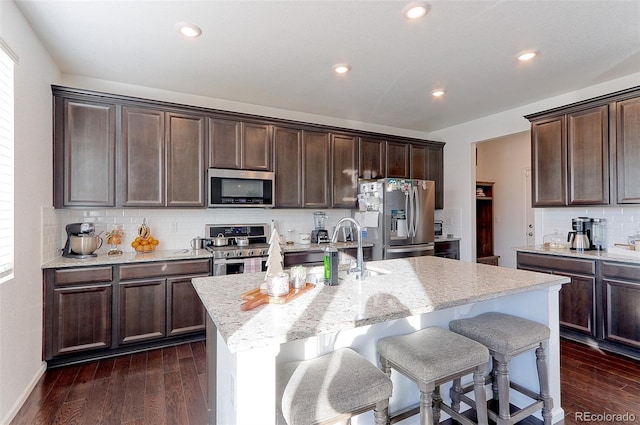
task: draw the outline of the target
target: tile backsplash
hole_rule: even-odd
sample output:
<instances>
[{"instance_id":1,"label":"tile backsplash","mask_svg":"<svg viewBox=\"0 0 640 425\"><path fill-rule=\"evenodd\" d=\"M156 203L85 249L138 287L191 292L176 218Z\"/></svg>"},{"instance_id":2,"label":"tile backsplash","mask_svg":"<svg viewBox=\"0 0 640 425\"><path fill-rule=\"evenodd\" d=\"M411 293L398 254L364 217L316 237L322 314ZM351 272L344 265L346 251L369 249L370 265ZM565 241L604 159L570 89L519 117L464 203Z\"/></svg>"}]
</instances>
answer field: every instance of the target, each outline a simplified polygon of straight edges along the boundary
<instances>
[{"instance_id":1,"label":"tile backsplash","mask_svg":"<svg viewBox=\"0 0 640 425\"><path fill-rule=\"evenodd\" d=\"M97 232L107 230L111 224L121 224L125 235L120 249L126 252L131 252L130 242L137 236L137 229L145 218L152 233L160 242L159 249L182 249L190 247L191 238L204 235L205 224L235 224L266 223L271 225L272 220L281 235L286 235L288 229L293 229L296 235L301 232L309 232L314 229L313 210L285 209L221 209L56 209L49 207L42 210L43 239L42 261L46 262L60 255L66 239L65 225L69 223L82 222L95 222ZM350 210L338 210L328 209L323 211L328 215L327 228L331 232L340 218L350 215ZM106 253L109 248L105 242L97 253Z\"/></svg>"},{"instance_id":2,"label":"tile backsplash","mask_svg":"<svg viewBox=\"0 0 640 425\"><path fill-rule=\"evenodd\" d=\"M640 230L640 207L634 206L632 207L593 207L571 208L548 208L543 210L543 217L542 224L538 223L538 228L542 230L542 234L552 234L556 230L560 233L566 235L571 229L571 219L578 217L603 218L607 220L607 246L612 246L616 243L621 243L626 244L628 236L633 235Z\"/></svg>"}]
</instances>

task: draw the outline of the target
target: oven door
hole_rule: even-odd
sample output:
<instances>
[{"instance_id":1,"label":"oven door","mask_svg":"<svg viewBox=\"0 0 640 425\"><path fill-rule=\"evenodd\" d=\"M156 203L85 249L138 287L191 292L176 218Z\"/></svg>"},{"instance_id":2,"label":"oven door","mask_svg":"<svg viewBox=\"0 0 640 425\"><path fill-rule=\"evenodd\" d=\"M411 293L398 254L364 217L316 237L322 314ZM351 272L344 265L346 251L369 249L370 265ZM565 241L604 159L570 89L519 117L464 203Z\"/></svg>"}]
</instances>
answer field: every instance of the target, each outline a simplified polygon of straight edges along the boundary
<instances>
[{"instance_id":1,"label":"oven door","mask_svg":"<svg viewBox=\"0 0 640 425\"><path fill-rule=\"evenodd\" d=\"M251 257L247 258L219 259L214 259L213 268L213 275L218 276L236 274L240 274L245 273L245 266L248 262L244 260L248 260L254 258L258 258L260 261L260 271L266 271L266 265L268 257Z\"/></svg>"}]
</instances>

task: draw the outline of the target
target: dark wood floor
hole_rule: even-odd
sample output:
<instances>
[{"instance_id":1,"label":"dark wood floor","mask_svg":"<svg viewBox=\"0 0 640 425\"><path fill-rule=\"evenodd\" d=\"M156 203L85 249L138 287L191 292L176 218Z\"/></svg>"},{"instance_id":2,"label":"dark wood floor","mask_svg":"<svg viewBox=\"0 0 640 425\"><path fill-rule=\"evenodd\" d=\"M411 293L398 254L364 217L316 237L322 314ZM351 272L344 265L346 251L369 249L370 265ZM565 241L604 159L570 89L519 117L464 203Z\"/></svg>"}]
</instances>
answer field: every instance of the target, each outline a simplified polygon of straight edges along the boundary
<instances>
[{"instance_id":1,"label":"dark wood floor","mask_svg":"<svg viewBox=\"0 0 640 425\"><path fill-rule=\"evenodd\" d=\"M206 373L205 346L202 341L182 345L47 371L11 424L140 424L195 425L206 424ZM621 424L614 416L602 421L585 420L587 412L594 415L608 414L612 415L628 413L636 418L628 424L640 423L640 362L635 361L562 339L561 346L561 379L562 405L566 413L565 425Z\"/></svg>"}]
</instances>

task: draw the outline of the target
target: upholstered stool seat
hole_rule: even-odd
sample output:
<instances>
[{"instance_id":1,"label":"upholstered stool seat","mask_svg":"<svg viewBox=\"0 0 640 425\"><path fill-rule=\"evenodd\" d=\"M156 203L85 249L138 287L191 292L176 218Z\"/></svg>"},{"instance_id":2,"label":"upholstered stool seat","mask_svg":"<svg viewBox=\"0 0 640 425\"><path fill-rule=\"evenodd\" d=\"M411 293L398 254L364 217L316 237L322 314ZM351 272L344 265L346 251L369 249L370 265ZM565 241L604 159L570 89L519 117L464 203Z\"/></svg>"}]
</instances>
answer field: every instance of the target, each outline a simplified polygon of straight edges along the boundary
<instances>
[{"instance_id":1,"label":"upholstered stool seat","mask_svg":"<svg viewBox=\"0 0 640 425\"><path fill-rule=\"evenodd\" d=\"M332 423L347 420L352 416L374 409L375 425L386 424L383 414L387 407L392 390L391 380L374 365L351 349L342 348L314 359L280 364L277 369L277 391L279 402L278 410L279 422L285 421L289 425L303 425Z\"/></svg>"},{"instance_id":2,"label":"upholstered stool seat","mask_svg":"<svg viewBox=\"0 0 640 425\"><path fill-rule=\"evenodd\" d=\"M493 360L493 369L485 382L492 383L494 398L498 400L498 413L489 410L489 417L500 425L513 424L541 409L545 425L551 425L553 403L549 390L548 372L544 344L550 338L550 329L542 324L516 316L493 312L488 312L472 318L455 320L450 322L449 326L452 331L479 342L488 348ZM535 348L540 391L537 393L516 383L509 381L508 364L513 357ZM530 405L511 413L509 402L509 388L517 390L535 401ZM461 393L469 392L469 388L460 389L459 382L454 382L454 391ZM462 396L462 401L467 398Z\"/></svg>"},{"instance_id":3,"label":"upholstered stool seat","mask_svg":"<svg viewBox=\"0 0 640 425\"><path fill-rule=\"evenodd\" d=\"M486 399L484 391L484 374L489 358L489 353L486 347L470 339L441 328L433 327L405 335L386 337L378 340L377 347L382 369L390 376L392 368L417 383L421 393L420 405L419 409L421 425L429 425L440 422L440 408L453 417L456 421L467 424L473 423L450 406L443 403L440 397L439 386L443 383L474 373L475 398L479 400L477 412L478 423L487 424Z\"/></svg>"}]
</instances>

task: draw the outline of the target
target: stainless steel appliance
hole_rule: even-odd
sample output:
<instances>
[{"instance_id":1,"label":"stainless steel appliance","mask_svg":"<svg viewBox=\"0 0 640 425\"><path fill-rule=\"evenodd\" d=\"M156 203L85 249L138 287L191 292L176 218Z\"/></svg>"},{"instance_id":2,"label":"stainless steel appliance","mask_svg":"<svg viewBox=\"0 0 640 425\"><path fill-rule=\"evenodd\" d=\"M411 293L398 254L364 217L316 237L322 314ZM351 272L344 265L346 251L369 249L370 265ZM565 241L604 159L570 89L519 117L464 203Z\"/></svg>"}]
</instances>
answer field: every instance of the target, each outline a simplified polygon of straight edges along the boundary
<instances>
[{"instance_id":1,"label":"stainless steel appliance","mask_svg":"<svg viewBox=\"0 0 640 425\"><path fill-rule=\"evenodd\" d=\"M259 207L263 208L274 207L274 173L257 171L209 168L208 173L208 207Z\"/></svg>"},{"instance_id":2,"label":"stainless steel appliance","mask_svg":"<svg viewBox=\"0 0 640 425\"><path fill-rule=\"evenodd\" d=\"M586 217L580 217L572 219L572 228L573 230L568 233L567 242L569 241L570 249L582 251L595 249L595 247L592 243L592 235L593 219Z\"/></svg>"},{"instance_id":3,"label":"stainless steel appliance","mask_svg":"<svg viewBox=\"0 0 640 425\"><path fill-rule=\"evenodd\" d=\"M314 212L314 223L315 229L311 233L311 243L329 243L329 238L328 232L326 229L326 225L327 215L323 212Z\"/></svg>"},{"instance_id":4,"label":"stainless steel appliance","mask_svg":"<svg viewBox=\"0 0 640 425\"><path fill-rule=\"evenodd\" d=\"M212 243L205 243L206 247L213 255L213 275L220 275L237 274L247 272L247 268L257 266L258 270L250 271L266 271L266 263L269 248L268 241L270 234L269 226L265 224L247 224L229 225L207 224L205 228L205 237ZM225 237L229 244L217 247L212 241L221 237Z\"/></svg>"},{"instance_id":5,"label":"stainless steel appliance","mask_svg":"<svg viewBox=\"0 0 640 425\"><path fill-rule=\"evenodd\" d=\"M441 220L435 220L434 223L434 237L437 238L442 238L443 236L443 221Z\"/></svg>"},{"instance_id":6,"label":"stainless steel appliance","mask_svg":"<svg viewBox=\"0 0 640 425\"><path fill-rule=\"evenodd\" d=\"M435 182L427 180L401 179L392 179L388 178L374 181L362 180L359 184L358 204L359 208L355 213L355 217L366 230L366 241L373 242L372 255L373 260L429 255L434 255L434 226Z\"/></svg>"},{"instance_id":7,"label":"stainless steel appliance","mask_svg":"<svg viewBox=\"0 0 640 425\"><path fill-rule=\"evenodd\" d=\"M99 236L95 235L95 225L92 223L71 223L66 225L65 229L67 234L67 239L61 256L73 258L83 258L94 257L98 254L93 253L102 246L102 240Z\"/></svg>"}]
</instances>

